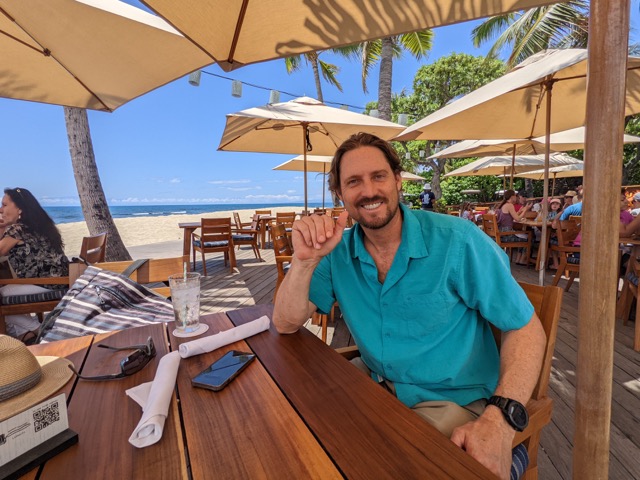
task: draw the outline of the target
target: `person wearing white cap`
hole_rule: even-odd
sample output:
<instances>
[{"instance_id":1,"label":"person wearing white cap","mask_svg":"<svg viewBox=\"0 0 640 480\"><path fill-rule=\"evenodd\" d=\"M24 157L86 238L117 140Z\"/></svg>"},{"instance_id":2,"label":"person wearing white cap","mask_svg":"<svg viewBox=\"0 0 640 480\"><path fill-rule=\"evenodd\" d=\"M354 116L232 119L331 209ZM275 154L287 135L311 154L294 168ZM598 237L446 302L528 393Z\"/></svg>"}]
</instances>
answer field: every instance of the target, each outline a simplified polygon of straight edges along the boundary
<instances>
[{"instance_id":1,"label":"person wearing white cap","mask_svg":"<svg viewBox=\"0 0 640 480\"><path fill-rule=\"evenodd\" d=\"M424 186L423 192L420 193L420 199L423 210L428 210L433 211L435 200L435 194L431 190L431 185L427 182Z\"/></svg>"}]
</instances>

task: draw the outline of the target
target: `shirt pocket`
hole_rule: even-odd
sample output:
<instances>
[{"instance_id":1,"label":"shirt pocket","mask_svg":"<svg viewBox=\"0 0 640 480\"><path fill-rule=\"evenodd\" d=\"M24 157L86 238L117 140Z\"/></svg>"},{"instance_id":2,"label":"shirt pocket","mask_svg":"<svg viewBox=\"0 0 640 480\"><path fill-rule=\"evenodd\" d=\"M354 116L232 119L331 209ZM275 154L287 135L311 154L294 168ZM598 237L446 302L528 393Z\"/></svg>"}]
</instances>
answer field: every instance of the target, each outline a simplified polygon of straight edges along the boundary
<instances>
[{"instance_id":1,"label":"shirt pocket","mask_svg":"<svg viewBox=\"0 0 640 480\"><path fill-rule=\"evenodd\" d=\"M451 319L451 314L455 301L452 299L448 299L444 292L436 292L432 293L406 297L400 307L401 319L401 326L399 334L407 339L423 339L427 336L432 336L437 333L447 330L450 325Z\"/></svg>"}]
</instances>

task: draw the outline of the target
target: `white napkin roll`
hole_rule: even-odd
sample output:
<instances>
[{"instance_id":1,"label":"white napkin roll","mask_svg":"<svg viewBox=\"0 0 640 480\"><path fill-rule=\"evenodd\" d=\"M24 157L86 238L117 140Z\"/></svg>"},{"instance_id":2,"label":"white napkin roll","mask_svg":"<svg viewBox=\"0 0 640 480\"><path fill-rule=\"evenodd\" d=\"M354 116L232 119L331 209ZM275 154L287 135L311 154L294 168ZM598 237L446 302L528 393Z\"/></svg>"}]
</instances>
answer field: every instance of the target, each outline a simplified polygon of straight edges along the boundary
<instances>
[{"instance_id":1,"label":"white napkin roll","mask_svg":"<svg viewBox=\"0 0 640 480\"><path fill-rule=\"evenodd\" d=\"M183 343L179 347L179 353L182 358L187 358L196 355L210 352L221 347L244 339L269 329L270 321L267 316L263 316L255 320L219 333L192 341Z\"/></svg>"},{"instance_id":2,"label":"white napkin roll","mask_svg":"<svg viewBox=\"0 0 640 480\"><path fill-rule=\"evenodd\" d=\"M174 391L180 360L179 352L175 351L165 355L160 361L153 381L142 384L127 390L126 394L140 405L144 411L141 419L129 439L130 443L136 447L141 448L157 443L162 437L164 424L167 416L172 395Z\"/></svg>"}]
</instances>

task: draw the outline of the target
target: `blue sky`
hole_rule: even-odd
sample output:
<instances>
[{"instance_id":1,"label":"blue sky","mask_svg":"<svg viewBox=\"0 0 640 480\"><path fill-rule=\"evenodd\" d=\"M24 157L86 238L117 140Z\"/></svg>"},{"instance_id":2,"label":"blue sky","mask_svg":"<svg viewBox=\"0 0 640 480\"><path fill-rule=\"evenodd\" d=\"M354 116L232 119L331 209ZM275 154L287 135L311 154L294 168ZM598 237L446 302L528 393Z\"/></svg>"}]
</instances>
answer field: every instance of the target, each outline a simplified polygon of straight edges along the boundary
<instances>
[{"instance_id":1,"label":"blue sky","mask_svg":"<svg viewBox=\"0 0 640 480\"><path fill-rule=\"evenodd\" d=\"M217 151L227 114L268 103L270 92L244 85L242 98L231 97L231 81L203 74L200 87L189 86L186 76L128 103L111 113L89 111L89 120L96 158L107 200L111 205L217 203L301 203L303 199L302 173L270 170L294 156ZM80 205L69 154L62 107L0 98L0 160L3 166L2 187L28 187L44 205ZM393 91L411 90L414 76L420 65L430 63L453 52L464 52L476 55L484 55L489 47L473 48L469 33L478 22L468 23L435 29L434 45L429 57L419 62L406 55L393 66ZM283 60L275 60L226 73L214 65L206 67L207 71L273 89L303 95L316 96L311 69L306 67L290 75L286 73ZM366 103L377 99L377 70L371 71L368 95L362 92L359 65L324 53L324 57L341 67L339 78L343 86L343 92L324 84L323 92L325 100L363 107ZM309 173L309 202L319 202L322 198L322 178ZM638 5L632 4L632 29L638 24ZM294 98L281 92L281 102Z\"/></svg>"}]
</instances>

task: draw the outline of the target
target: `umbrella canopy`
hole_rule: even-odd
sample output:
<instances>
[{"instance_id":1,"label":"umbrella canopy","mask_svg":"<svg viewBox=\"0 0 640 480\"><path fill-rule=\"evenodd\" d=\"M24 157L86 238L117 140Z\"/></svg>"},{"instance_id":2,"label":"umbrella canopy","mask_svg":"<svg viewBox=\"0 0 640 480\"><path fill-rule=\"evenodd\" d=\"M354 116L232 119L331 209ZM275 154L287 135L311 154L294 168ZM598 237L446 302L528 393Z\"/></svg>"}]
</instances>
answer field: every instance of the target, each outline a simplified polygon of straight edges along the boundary
<instances>
[{"instance_id":1,"label":"umbrella canopy","mask_svg":"<svg viewBox=\"0 0 640 480\"><path fill-rule=\"evenodd\" d=\"M444 177L461 176L479 176L502 175L512 174L512 163L514 173L519 173L541 169L545 164L545 155L525 155L523 156L516 156L515 159L511 156L503 156L487 157L479 159L444 175ZM549 164L555 166L578 164L582 165L582 161L563 153L555 153L550 156Z\"/></svg>"},{"instance_id":2,"label":"umbrella canopy","mask_svg":"<svg viewBox=\"0 0 640 480\"><path fill-rule=\"evenodd\" d=\"M331 48L469 20L554 3L554 0L403 0L399 1L345 0L338 2L319 2L280 0L263 0L252 2L245 0L190 0L177 2L173 0L141 0L207 53L226 71L257 62Z\"/></svg>"},{"instance_id":3,"label":"umbrella canopy","mask_svg":"<svg viewBox=\"0 0 640 480\"><path fill-rule=\"evenodd\" d=\"M545 150L545 137L537 137L531 140L525 139L466 140L459 142L444 149L429 157L429 159L442 158L453 158L480 157L506 154L525 155L532 155L543 154ZM580 127L551 134L550 139L550 149L557 152L584 149L585 127ZM640 143L640 137L629 135L624 135L624 143Z\"/></svg>"},{"instance_id":4,"label":"umbrella canopy","mask_svg":"<svg viewBox=\"0 0 640 480\"><path fill-rule=\"evenodd\" d=\"M0 0L0 55L3 60L0 96L10 98L98 110L112 111L128 101L210 63L211 59L160 18L127 4L113 0Z\"/></svg>"},{"instance_id":5,"label":"umbrella canopy","mask_svg":"<svg viewBox=\"0 0 640 480\"><path fill-rule=\"evenodd\" d=\"M550 168L549 173L554 179L559 178L582 177L584 167L583 163L578 163L574 164L566 165ZM515 175L516 177L527 178L534 180L543 180L545 171L543 170L528 171L530 172L519 173Z\"/></svg>"},{"instance_id":6,"label":"umbrella canopy","mask_svg":"<svg viewBox=\"0 0 640 480\"><path fill-rule=\"evenodd\" d=\"M308 155L307 158L307 171L328 174L333 157L333 156ZM304 155L300 155L273 168L273 170L304 171ZM403 181L420 181L424 182L426 178L402 170L401 175Z\"/></svg>"},{"instance_id":7,"label":"umbrella canopy","mask_svg":"<svg viewBox=\"0 0 640 480\"><path fill-rule=\"evenodd\" d=\"M303 163L306 163L307 152L323 155L334 154L338 146L351 135L360 132L370 133L384 139L388 139L399 133L404 128L400 125L373 117L327 106L317 100L307 97L300 97L291 101L252 108L228 115L218 150L273 153L296 153L303 152ZM305 211L307 207L307 193L306 176L307 168L304 168Z\"/></svg>"},{"instance_id":8,"label":"umbrella canopy","mask_svg":"<svg viewBox=\"0 0 640 480\"><path fill-rule=\"evenodd\" d=\"M565 130L585 124L586 96L587 50L581 49L566 49L562 50L549 50L533 55L505 75L451 103L407 128L396 140L438 140L512 138L525 139L546 135L545 118L549 109L551 133ZM640 57L629 57L627 64L627 90L625 114L630 115L640 112ZM547 104L547 92L552 85L552 109Z\"/></svg>"}]
</instances>

